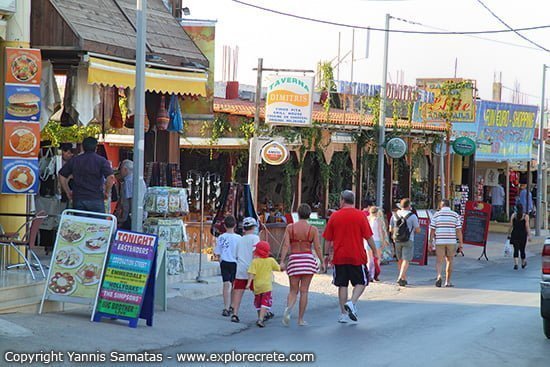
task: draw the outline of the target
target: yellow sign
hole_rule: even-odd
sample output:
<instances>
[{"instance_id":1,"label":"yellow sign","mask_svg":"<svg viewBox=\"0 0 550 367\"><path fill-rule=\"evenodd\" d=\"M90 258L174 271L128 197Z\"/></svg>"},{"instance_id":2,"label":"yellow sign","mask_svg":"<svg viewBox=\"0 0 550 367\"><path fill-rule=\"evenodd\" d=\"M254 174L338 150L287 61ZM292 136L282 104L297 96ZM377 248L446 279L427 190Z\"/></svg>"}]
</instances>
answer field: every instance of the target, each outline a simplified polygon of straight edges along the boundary
<instances>
[{"instance_id":1,"label":"yellow sign","mask_svg":"<svg viewBox=\"0 0 550 367\"><path fill-rule=\"evenodd\" d=\"M474 91L475 89L475 81L459 79L417 79L417 86L425 90L434 94L434 99L433 103L422 103L420 106L420 115L423 122L439 122L448 120L452 122L474 122L476 117ZM451 87L448 93L441 91L446 87ZM454 83L457 88L452 88Z\"/></svg>"}]
</instances>

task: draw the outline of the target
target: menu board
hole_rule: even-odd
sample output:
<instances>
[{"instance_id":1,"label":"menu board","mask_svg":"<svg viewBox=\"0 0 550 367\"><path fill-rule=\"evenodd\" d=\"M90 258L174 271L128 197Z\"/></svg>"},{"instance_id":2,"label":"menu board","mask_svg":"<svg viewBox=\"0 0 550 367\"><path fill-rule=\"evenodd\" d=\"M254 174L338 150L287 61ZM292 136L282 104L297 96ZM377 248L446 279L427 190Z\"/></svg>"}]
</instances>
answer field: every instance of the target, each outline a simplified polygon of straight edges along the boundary
<instances>
[{"instance_id":1,"label":"menu board","mask_svg":"<svg viewBox=\"0 0 550 367\"><path fill-rule=\"evenodd\" d=\"M488 237L489 225L491 213L491 205L483 202L469 201L466 204L463 228L463 243L478 246L485 246Z\"/></svg>"},{"instance_id":2,"label":"menu board","mask_svg":"<svg viewBox=\"0 0 550 367\"><path fill-rule=\"evenodd\" d=\"M426 218L419 217L420 231L419 233L414 233L413 250L413 258L410 262L422 265L427 265L427 248L429 232L429 225L430 221Z\"/></svg>"},{"instance_id":3,"label":"menu board","mask_svg":"<svg viewBox=\"0 0 550 367\"><path fill-rule=\"evenodd\" d=\"M100 314L117 316L126 319L135 319L139 317L145 294L148 281L151 275L153 263L155 259L157 244L157 236L153 235L121 230L117 230L105 272L105 276L99 294L96 310Z\"/></svg>"},{"instance_id":4,"label":"menu board","mask_svg":"<svg viewBox=\"0 0 550 367\"><path fill-rule=\"evenodd\" d=\"M41 101L40 86L42 63L40 49L6 48L5 89L4 103L5 117L3 132L3 146L2 177L2 193L9 194L36 194L38 183L38 155L40 144L40 105Z\"/></svg>"},{"instance_id":5,"label":"menu board","mask_svg":"<svg viewBox=\"0 0 550 367\"><path fill-rule=\"evenodd\" d=\"M65 302L93 304L97 296L98 287L101 280L115 221L111 220L66 214L72 210L66 210L61 218L58 231L43 299L55 300Z\"/></svg>"}]
</instances>

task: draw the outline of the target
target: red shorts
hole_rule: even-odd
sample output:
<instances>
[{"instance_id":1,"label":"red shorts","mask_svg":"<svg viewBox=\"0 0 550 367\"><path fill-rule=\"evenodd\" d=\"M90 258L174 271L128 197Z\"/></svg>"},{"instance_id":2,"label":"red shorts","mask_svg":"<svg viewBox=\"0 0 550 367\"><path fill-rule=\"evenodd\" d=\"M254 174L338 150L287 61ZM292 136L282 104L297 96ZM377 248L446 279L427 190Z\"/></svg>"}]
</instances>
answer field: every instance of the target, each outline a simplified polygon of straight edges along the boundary
<instances>
[{"instance_id":1,"label":"red shorts","mask_svg":"<svg viewBox=\"0 0 550 367\"><path fill-rule=\"evenodd\" d=\"M248 281L248 279L235 279L233 283L233 289L238 290L244 290L246 289L246 285ZM253 280L250 287L250 290L253 290Z\"/></svg>"},{"instance_id":2,"label":"red shorts","mask_svg":"<svg viewBox=\"0 0 550 367\"><path fill-rule=\"evenodd\" d=\"M264 293L258 294L256 294L254 300L254 305L258 311L259 309L264 308L270 309L272 306L272 293L273 292L269 291Z\"/></svg>"}]
</instances>

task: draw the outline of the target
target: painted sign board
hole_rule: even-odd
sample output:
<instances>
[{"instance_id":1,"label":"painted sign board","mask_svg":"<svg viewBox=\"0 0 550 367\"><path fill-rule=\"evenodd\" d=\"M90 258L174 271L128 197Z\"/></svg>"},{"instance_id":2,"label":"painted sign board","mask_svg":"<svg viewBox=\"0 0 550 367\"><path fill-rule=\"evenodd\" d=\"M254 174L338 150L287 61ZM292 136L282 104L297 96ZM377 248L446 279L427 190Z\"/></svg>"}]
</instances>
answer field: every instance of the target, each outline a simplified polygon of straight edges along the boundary
<instances>
[{"instance_id":1,"label":"painted sign board","mask_svg":"<svg viewBox=\"0 0 550 367\"><path fill-rule=\"evenodd\" d=\"M135 327L140 316L142 307L146 294L148 282L155 280L155 269L153 265L156 259L157 241L157 235L140 233L123 230L118 230L115 235L105 270L105 275L99 292L94 320L98 321L103 317L113 317L130 321L130 326Z\"/></svg>"},{"instance_id":2,"label":"painted sign board","mask_svg":"<svg viewBox=\"0 0 550 367\"><path fill-rule=\"evenodd\" d=\"M265 120L266 124L277 125L304 126L310 125L312 121L313 96L314 78L306 76L293 76L271 75L266 78L267 91L265 113Z\"/></svg>"}]
</instances>

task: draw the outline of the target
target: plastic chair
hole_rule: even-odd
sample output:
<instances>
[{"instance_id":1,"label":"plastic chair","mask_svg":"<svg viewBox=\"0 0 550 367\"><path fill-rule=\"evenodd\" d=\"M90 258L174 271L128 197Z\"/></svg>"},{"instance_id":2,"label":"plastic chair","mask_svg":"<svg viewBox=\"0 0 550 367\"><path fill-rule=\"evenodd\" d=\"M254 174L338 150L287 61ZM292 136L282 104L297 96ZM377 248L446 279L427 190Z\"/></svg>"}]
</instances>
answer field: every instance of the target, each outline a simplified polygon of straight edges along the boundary
<instances>
[{"instance_id":1,"label":"plastic chair","mask_svg":"<svg viewBox=\"0 0 550 367\"><path fill-rule=\"evenodd\" d=\"M41 272L43 277L46 278L44 268L35 252L32 249L35 245L41 224L47 217L46 211L40 211L31 219L18 228L17 232L9 233L4 233L0 235L0 246L6 248L10 247L14 249L23 260L23 263L10 265L5 268L9 269L26 266L29 270L34 281L36 278L33 271L33 267L38 268ZM26 256L17 246L25 246L27 252ZM26 229L24 234L20 238L20 233L24 228ZM28 258L30 254L31 259ZM37 262L32 263L33 260Z\"/></svg>"}]
</instances>

